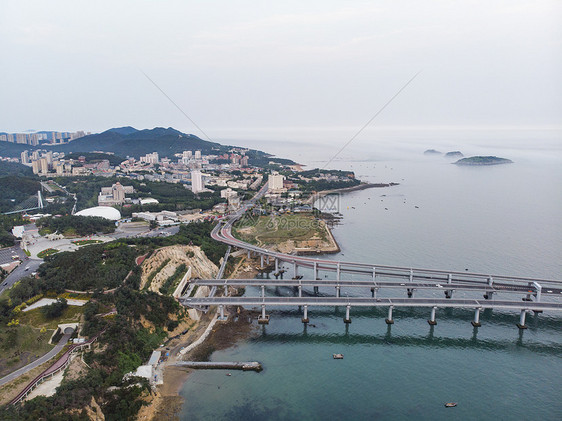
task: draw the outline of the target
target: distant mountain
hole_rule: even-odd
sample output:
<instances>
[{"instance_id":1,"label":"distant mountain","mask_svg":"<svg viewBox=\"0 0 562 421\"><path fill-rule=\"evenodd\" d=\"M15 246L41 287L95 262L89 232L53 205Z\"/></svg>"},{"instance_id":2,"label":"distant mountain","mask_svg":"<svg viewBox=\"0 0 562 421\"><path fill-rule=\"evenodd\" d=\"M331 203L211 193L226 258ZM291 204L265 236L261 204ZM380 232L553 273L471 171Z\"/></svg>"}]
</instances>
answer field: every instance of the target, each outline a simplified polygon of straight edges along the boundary
<instances>
[{"instance_id":1,"label":"distant mountain","mask_svg":"<svg viewBox=\"0 0 562 421\"><path fill-rule=\"evenodd\" d=\"M167 128L159 127L152 129L138 130L129 126L117 128L112 128L101 133L85 136L63 145L44 145L36 146L17 144L6 142L0 142L0 156L13 157L18 157L23 150L48 149L56 152L75 153L83 153L99 151L110 152L122 157L128 156L137 158L148 153L156 152L162 157L168 157L172 158L174 154L189 150L194 151L199 150L204 154L222 154L229 151L233 146L227 146L214 142L206 141L192 134L185 134L171 127ZM257 165L267 165L270 161L286 164L295 164L291 160L275 158L264 152L250 149L247 153L250 159L250 164Z\"/></svg>"},{"instance_id":2,"label":"distant mountain","mask_svg":"<svg viewBox=\"0 0 562 421\"><path fill-rule=\"evenodd\" d=\"M107 130L122 135L128 135L137 132L138 130L130 126L124 126L126 127L114 128Z\"/></svg>"},{"instance_id":3,"label":"distant mountain","mask_svg":"<svg viewBox=\"0 0 562 421\"><path fill-rule=\"evenodd\" d=\"M439 155L443 154L441 152L434 149L429 149L423 152L425 153L423 154L428 155Z\"/></svg>"},{"instance_id":4,"label":"distant mountain","mask_svg":"<svg viewBox=\"0 0 562 421\"><path fill-rule=\"evenodd\" d=\"M458 165L475 166L496 165L514 163L511 160L494 156L472 156L474 157L464 158L457 161L454 164Z\"/></svg>"},{"instance_id":5,"label":"distant mountain","mask_svg":"<svg viewBox=\"0 0 562 421\"><path fill-rule=\"evenodd\" d=\"M459 151L450 151L452 152L448 152L443 156L446 158L461 158L465 156Z\"/></svg>"},{"instance_id":6,"label":"distant mountain","mask_svg":"<svg viewBox=\"0 0 562 421\"><path fill-rule=\"evenodd\" d=\"M203 140L193 134L185 134L175 129L158 127L153 129L137 130L131 127L124 127L116 129L110 129L102 133L85 136L69 143L52 149L67 152L88 152L99 151L112 152L119 156L131 156L137 158L148 153L157 152L162 157L171 157L176 153L180 153L185 150L201 150L203 154L217 153L227 151L229 148L218 143Z\"/></svg>"}]
</instances>

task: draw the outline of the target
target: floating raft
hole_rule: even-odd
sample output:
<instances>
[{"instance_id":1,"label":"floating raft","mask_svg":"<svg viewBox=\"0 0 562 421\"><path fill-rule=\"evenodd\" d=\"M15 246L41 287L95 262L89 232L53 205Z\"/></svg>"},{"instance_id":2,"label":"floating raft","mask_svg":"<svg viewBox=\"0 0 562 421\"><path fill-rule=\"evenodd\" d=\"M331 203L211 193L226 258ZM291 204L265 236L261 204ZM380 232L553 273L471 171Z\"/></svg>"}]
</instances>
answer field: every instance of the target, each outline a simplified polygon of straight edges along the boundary
<instances>
[{"instance_id":1,"label":"floating raft","mask_svg":"<svg viewBox=\"0 0 562 421\"><path fill-rule=\"evenodd\" d=\"M181 361L174 364L176 366L185 367L195 369L226 369L231 370L254 371L259 372L263 370L262 365L258 362L203 362L185 361Z\"/></svg>"}]
</instances>

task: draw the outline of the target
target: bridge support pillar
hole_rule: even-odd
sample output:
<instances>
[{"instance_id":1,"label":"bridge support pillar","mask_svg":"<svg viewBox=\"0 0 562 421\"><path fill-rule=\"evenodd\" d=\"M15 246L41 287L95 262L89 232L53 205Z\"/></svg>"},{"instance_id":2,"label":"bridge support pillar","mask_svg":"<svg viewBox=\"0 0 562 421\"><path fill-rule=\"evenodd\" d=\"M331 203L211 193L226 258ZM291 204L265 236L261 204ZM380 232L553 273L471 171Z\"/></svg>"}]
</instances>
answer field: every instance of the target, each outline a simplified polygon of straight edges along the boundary
<instances>
[{"instance_id":1,"label":"bridge support pillar","mask_svg":"<svg viewBox=\"0 0 562 421\"><path fill-rule=\"evenodd\" d=\"M279 261L276 257L275 259L275 273L278 273L279 271Z\"/></svg>"},{"instance_id":2,"label":"bridge support pillar","mask_svg":"<svg viewBox=\"0 0 562 421\"><path fill-rule=\"evenodd\" d=\"M372 279L374 283L376 279L376 267L373 267L372 272Z\"/></svg>"},{"instance_id":3,"label":"bridge support pillar","mask_svg":"<svg viewBox=\"0 0 562 421\"><path fill-rule=\"evenodd\" d=\"M302 287L300 284L298 287L298 296L299 298L302 297Z\"/></svg>"},{"instance_id":4,"label":"bridge support pillar","mask_svg":"<svg viewBox=\"0 0 562 421\"><path fill-rule=\"evenodd\" d=\"M376 297L376 293L378 289L378 288L373 287L372 286L371 291L372 298L375 298Z\"/></svg>"},{"instance_id":5,"label":"bridge support pillar","mask_svg":"<svg viewBox=\"0 0 562 421\"><path fill-rule=\"evenodd\" d=\"M452 298L454 290L445 290L444 293L446 298L448 299Z\"/></svg>"},{"instance_id":6,"label":"bridge support pillar","mask_svg":"<svg viewBox=\"0 0 562 421\"><path fill-rule=\"evenodd\" d=\"M313 289L315 295L318 295L319 293L319 288L318 286L314 286Z\"/></svg>"},{"instance_id":7,"label":"bridge support pillar","mask_svg":"<svg viewBox=\"0 0 562 421\"><path fill-rule=\"evenodd\" d=\"M266 309L265 304L262 304L261 311L261 315L258 319L258 324L269 324L269 315L266 315Z\"/></svg>"},{"instance_id":8,"label":"bridge support pillar","mask_svg":"<svg viewBox=\"0 0 562 421\"><path fill-rule=\"evenodd\" d=\"M249 250L247 250L247 258L250 259L251 257L251 251Z\"/></svg>"},{"instance_id":9,"label":"bridge support pillar","mask_svg":"<svg viewBox=\"0 0 562 421\"><path fill-rule=\"evenodd\" d=\"M414 289L412 288L407 288L407 294L410 299L413 295Z\"/></svg>"},{"instance_id":10,"label":"bridge support pillar","mask_svg":"<svg viewBox=\"0 0 562 421\"><path fill-rule=\"evenodd\" d=\"M293 264L294 273L294 277L295 279L298 275L298 266L296 261L294 261Z\"/></svg>"},{"instance_id":11,"label":"bridge support pillar","mask_svg":"<svg viewBox=\"0 0 562 421\"><path fill-rule=\"evenodd\" d=\"M317 280L318 278L318 270L317 263L318 262L314 261L313 268L313 272L314 280Z\"/></svg>"},{"instance_id":12,"label":"bridge support pillar","mask_svg":"<svg viewBox=\"0 0 562 421\"><path fill-rule=\"evenodd\" d=\"M340 295L340 286L336 286L335 289L336 287L336 297L338 297L339 299Z\"/></svg>"},{"instance_id":13,"label":"bridge support pillar","mask_svg":"<svg viewBox=\"0 0 562 421\"><path fill-rule=\"evenodd\" d=\"M309 323L308 312L308 305L304 305L303 308L303 315L302 320L301 318L302 323L306 324Z\"/></svg>"},{"instance_id":14,"label":"bridge support pillar","mask_svg":"<svg viewBox=\"0 0 562 421\"><path fill-rule=\"evenodd\" d=\"M263 284L261 287L261 295L263 299L265 296L265 287Z\"/></svg>"},{"instance_id":15,"label":"bridge support pillar","mask_svg":"<svg viewBox=\"0 0 562 421\"><path fill-rule=\"evenodd\" d=\"M390 324L394 324L393 315L393 306L391 305L388 310L388 316L385 320L386 323L390 325Z\"/></svg>"},{"instance_id":16,"label":"bridge support pillar","mask_svg":"<svg viewBox=\"0 0 562 421\"><path fill-rule=\"evenodd\" d=\"M479 307L475 309L474 319L471 323L473 327L480 327L481 325L480 320L479 322L480 313L480 309Z\"/></svg>"},{"instance_id":17,"label":"bridge support pillar","mask_svg":"<svg viewBox=\"0 0 562 421\"><path fill-rule=\"evenodd\" d=\"M264 254L260 255L260 268L263 269L264 267L264 255L262 255Z\"/></svg>"},{"instance_id":18,"label":"bridge support pillar","mask_svg":"<svg viewBox=\"0 0 562 421\"><path fill-rule=\"evenodd\" d=\"M527 329L527 325L526 327L525 322L526 314L527 310L523 309L524 310L521 310L519 323L517 323L517 327L520 329Z\"/></svg>"},{"instance_id":19,"label":"bridge support pillar","mask_svg":"<svg viewBox=\"0 0 562 421\"><path fill-rule=\"evenodd\" d=\"M219 305L219 319L217 320L223 321L227 320L227 319L224 314L224 307L223 305Z\"/></svg>"},{"instance_id":20,"label":"bridge support pillar","mask_svg":"<svg viewBox=\"0 0 562 421\"><path fill-rule=\"evenodd\" d=\"M338 261L336 269L336 277L337 281L340 281L341 271L340 263Z\"/></svg>"},{"instance_id":21,"label":"bridge support pillar","mask_svg":"<svg viewBox=\"0 0 562 421\"><path fill-rule=\"evenodd\" d=\"M270 263L270 257L268 254L266 257L266 262L268 266Z\"/></svg>"},{"instance_id":22,"label":"bridge support pillar","mask_svg":"<svg viewBox=\"0 0 562 421\"><path fill-rule=\"evenodd\" d=\"M348 324L351 323L350 314L350 310L351 306L349 305L347 305L346 308L346 315L344 319L344 323Z\"/></svg>"},{"instance_id":23,"label":"bridge support pillar","mask_svg":"<svg viewBox=\"0 0 562 421\"><path fill-rule=\"evenodd\" d=\"M436 311L437 307L434 306L433 308L432 306L430 318L428 321L429 325L433 326L437 324L436 319Z\"/></svg>"}]
</instances>

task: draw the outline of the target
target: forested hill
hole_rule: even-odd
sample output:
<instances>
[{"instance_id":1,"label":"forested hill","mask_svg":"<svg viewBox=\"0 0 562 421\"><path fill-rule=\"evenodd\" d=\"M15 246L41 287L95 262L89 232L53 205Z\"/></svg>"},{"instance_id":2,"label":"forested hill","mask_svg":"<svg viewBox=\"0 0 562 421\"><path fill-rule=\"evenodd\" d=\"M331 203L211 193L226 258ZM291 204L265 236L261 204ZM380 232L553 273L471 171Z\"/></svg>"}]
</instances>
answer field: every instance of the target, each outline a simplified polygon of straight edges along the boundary
<instances>
[{"instance_id":1,"label":"forested hill","mask_svg":"<svg viewBox=\"0 0 562 421\"><path fill-rule=\"evenodd\" d=\"M128 126L119 128L113 128L98 134L89 135L75 140L67 144L54 146L46 145L33 146L6 142L0 142L0 156L18 157L23 150L47 149L68 154L73 152L80 153L99 151L109 152L122 157L130 156L137 158L148 153L157 152L162 157L171 157L175 154L188 150L194 151L199 149L204 154L221 154L229 151L232 147L204 140L192 134L185 134L171 127L167 128L158 127L153 129L138 130L132 127ZM248 154L251 160L267 163L270 155L260 151L252 150Z\"/></svg>"}]
</instances>

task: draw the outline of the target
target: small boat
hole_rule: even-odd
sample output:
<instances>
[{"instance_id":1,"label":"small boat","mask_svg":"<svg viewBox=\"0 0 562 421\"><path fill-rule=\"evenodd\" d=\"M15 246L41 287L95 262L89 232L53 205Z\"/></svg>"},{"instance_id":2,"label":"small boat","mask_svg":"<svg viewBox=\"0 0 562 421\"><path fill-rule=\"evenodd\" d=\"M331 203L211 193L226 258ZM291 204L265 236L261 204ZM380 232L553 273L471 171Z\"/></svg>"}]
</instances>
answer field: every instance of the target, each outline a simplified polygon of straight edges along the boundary
<instances>
[{"instance_id":1,"label":"small boat","mask_svg":"<svg viewBox=\"0 0 562 421\"><path fill-rule=\"evenodd\" d=\"M446 402L444 406L448 408L452 407L456 407L457 405L457 403L455 402Z\"/></svg>"},{"instance_id":2,"label":"small boat","mask_svg":"<svg viewBox=\"0 0 562 421\"><path fill-rule=\"evenodd\" d=\"M333 359L343 359L344 357L344 355L340 353L336 353L338 354L333 354Z\"/></svg>"},{"instance_id":3,"label":"small boat","mask_svg":"<svg viewBox=\"0 0 562 421\"><path fill-rule=\"evenodd\" d=\"M231 373L227 373L226 376L232 376L232 374Z\"/></svg>"}]
</instances>

